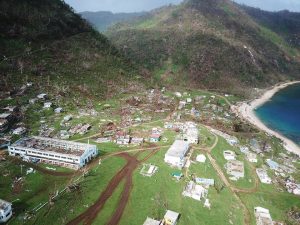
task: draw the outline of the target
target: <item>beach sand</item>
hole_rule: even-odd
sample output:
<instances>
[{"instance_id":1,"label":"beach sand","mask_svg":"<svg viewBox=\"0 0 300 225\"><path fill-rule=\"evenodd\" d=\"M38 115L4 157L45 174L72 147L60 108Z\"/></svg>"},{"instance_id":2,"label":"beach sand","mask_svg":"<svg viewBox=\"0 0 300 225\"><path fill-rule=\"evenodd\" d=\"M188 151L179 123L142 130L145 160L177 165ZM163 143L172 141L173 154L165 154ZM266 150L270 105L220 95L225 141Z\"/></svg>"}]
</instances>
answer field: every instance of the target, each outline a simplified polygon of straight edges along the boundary
<instances>
[{"instance_id":1,"label":"beach sand","mask_svg":"<svg viewBox=\"0 0 300 225\"><path fill-rule=\"evenodd\" d=\"M236 106L232 106L233 111L241 118L248 121L255 126L260 129L271 135L275 136L281 140L282 140L284 146L287 151L292 152L300 156L300 146L281 134L267 127L256 115L254 111L257 108L266 102L271 98L272 98L275 93L284 88L288 86L293 84L300 83L300 81L293 81L295 82L290 82L282 84L277 85L272 88L268 90L260 97L256 99L255 99L249 103L244 102L240 103Z\"/></svg>"}]
</instances>

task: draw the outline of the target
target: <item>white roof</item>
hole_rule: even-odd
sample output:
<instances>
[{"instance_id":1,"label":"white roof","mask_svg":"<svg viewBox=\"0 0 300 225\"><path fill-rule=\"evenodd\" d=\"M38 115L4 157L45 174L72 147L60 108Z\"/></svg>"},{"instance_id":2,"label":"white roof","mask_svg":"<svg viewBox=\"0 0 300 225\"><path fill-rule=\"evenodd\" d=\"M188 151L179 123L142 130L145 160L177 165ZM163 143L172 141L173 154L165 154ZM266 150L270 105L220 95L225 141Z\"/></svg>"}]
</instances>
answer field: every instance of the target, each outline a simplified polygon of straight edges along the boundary
<instances>
[{"instance_id":1,"label":"white roof","mask_svg":"<svg viewBox=\"0 0 300 225\"><path fill-rule=\"evenodd\" d=\"M5 119L11 115L11 113L4 113L0 114L0 119Z\"/></svg>"},{"instance_id":2,"label":"white roof","mask_svg":"<svg viewBox=\"0 0 300 225\"><path fill-rule=\"evenodd\" d=\"M176 157L183 157L187 151L189 147L189 143L185 141L181 140L175 140L175 141L169 149L166 154L166 155Z\"/></svg>"},{"instance_id":3,"label":"white roof","mask_svg":"<svg viewBox=\"0 0 300 225\"><path fill-rule=\"evenodd\" d=\"M206 160L206 156L202 154L201 154L196 157L196 161L205 162Z\"/></svg>"},{"instance_id":4,"label":"white roof","mask_svg":"<svg viewBox=\"0 0 300 225\"><path fill-rule=\"evenodd\" d=\"M12 205L11 203L4 200L0 199L0 210L2 210L6 208L7 206Z\"/></svg>"},{"instance_id":5,"label":"white roof","mask_svg":"<svg viewBox=\"0 0 300 225\"><path fill-rule=\"evenodd\" d=\"M44 93L41 94L40 94L36 97L41 98L43 98L48 95Z\"/></svg>"},{"instance_id":6,"label":"white roof","mask_svg":"<svg viewBox=\"0 0 300 225\"><path fill-rule=\"evenodd\" d=\"M174 222L178 219L179 215L179 213L169 210L168 209L164 217L165 219L169 219Z\"/></svg>"},{"instance_id":7,"label":"white roof","mask_svg":"<svg viewBox=\"0 0 300 225\"><path fill-rule=\"evenodd\" d=\"M160 225L160 221L155 220L151 218L147 217L147 218L143 225Z\"/></svg>"},{"instance_id":8,"label":"white roof","mask_svg":"<svg viewBox=\"0 0 300 225\"><path fill-rule=\"evenodd\" d=\"M255 212L260 213L269 213L269 210L261 207L255 207Z\"/></svg>"}]
</instances>

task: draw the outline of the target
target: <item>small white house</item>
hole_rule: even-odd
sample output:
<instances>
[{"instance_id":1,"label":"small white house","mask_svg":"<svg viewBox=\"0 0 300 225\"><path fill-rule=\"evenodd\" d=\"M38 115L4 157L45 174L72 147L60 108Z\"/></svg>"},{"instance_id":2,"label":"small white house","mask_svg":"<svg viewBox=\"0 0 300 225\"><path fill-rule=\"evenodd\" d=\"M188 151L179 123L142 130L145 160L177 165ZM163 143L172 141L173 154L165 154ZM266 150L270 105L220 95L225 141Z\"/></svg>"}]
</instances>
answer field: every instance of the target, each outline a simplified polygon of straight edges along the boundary
<instances>
[{"instance_id":1,"label":"small white house","mask_svg":"<svg viewBox=\"0 0 300 225\"><path fill-rule=\"evenodd\" d=\"M172 166L173 166L177 167L181 169L185 164L186 163L186 159L185 157L189 149L189 143L185 141L181 140L175 140L175 141L169 149L165 155L164 161Z\"/></svg>"},{"instance_id":2,"label":"small white house","mask_svg":"<svg viewBox=\"0 0 300 225\"><path fill-rule=\"evenodd\" d=\"M236 156L236 155L233 151L227 150L223 152L223 155L226 160L235 160Z\"/></svg>"},{"instance_id":3,"label":"small white house","mask_svg":"<svg viewBox=\"0 0 300 225\"><path fill-rule=\"evenodd\" d=\"M48 109L51 108L52 104L51 102L45 102L44 104L44 108Z\"/></svg>"},{"instance_id":4,"label":"small white house","mask_svg":"<svg viewBox=\"0 0 300 225\"><path fill-rule=\"evenodd\" d=\"M169 210L168 209L165 215L163 220L163 224L170 225L176 225L178 221L179 217L179 213Z\"/></svg>"},{"instance_id":5,"label":"small white house","mask_svg":"<svg viewBox=\"0 0 300 225\"><path fill-rule=\"evenodd\" d=\"M36 96L38 97L36 98L40 99L44 99L48 96L46 95L48 94L42 93Z\"/></svg>"},{"instance_id":6,"label":"small white house","mask_svg":"<svg viewBox=\"0 0 300 225\"><path fill-rule=\"evenodd\" d=\"M11 208L12 204L9 202L5 201L1 199L0 200L0 223L6 223L12 216L12 206Z\"/></svg>"},{"instance_id":7,"label":"small white house","mask_svg":"<svg viewBox=\"0 0 300 225\"><path fill-rule=\"evenodd\" d=\"M160 225L161 223L161 222L148 217L147 218L144 223L143 225Z\"/></svg>"},{"instance_id":8,"label":"small white house","mask_svg":"<svg viewBox=\"0 0 300 225\"><path fill-rule=\"evenodd\" d=\"M54 113L59 113L63 112L63 108L59 107L54 110L56 112Z\"/></svg>"},{"instance_id":9,"label":"small white house","mask_svg":"<svg viewBox=\"0 0 300 225\"><path fill-rule=\"evenodd\" d=\"M192 98L187 98L186 101L186 103L190 104L191 102L192 104Z\"/></svg>"},{"instance_id":10,"label":"small white house","mask_svg":"<svg viewBox=\"0 0 300 225\"><path fill-rule=\"evenodd\" d=\"M14 131L13 129L13 134L16 135L24 135L22 134L26 133L26 128L24 127L20 127L16 128Z\"/></svg>"}]
</instances>

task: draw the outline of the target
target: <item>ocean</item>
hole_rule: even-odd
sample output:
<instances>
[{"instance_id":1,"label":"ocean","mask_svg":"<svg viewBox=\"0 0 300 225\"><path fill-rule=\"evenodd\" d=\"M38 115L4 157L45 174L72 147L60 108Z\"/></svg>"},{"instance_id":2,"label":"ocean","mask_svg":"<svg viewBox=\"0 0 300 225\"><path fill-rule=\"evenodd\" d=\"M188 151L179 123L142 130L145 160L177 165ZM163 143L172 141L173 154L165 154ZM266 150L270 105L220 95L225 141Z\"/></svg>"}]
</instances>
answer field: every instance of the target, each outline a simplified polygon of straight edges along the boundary
<instances>
[{"instance_id":1,"label":"ocean","mask_svg":"<svg viewBox=\"0 0 300 225\"><path fill-rule=\"evenodd\" d=\"M263 123L271 129L276 131L293 141L300 146L300 84L294 84L283 89L278 92L267 102L255 110L256 114L260 119Z\"/></svg>"}]
</instances>

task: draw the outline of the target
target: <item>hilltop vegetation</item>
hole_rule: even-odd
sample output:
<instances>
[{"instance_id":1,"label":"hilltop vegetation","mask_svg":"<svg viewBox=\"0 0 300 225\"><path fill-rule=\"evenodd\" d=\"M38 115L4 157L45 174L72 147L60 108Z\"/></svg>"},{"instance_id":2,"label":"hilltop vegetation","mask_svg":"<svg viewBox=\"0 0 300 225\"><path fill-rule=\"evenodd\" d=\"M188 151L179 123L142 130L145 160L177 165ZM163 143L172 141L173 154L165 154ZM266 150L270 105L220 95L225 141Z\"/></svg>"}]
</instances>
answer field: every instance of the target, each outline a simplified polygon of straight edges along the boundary
<instances>
[{"instance_id":1,"label":"hilltop vegetation","mask_svg":"<svg viewBox=\"0 0 300 225\"><path fill-rule=\"evenodd\" d=\"M109 27L119 22L132 20L133 19L143 16L147 15L147 13L146 12L134 13L114 13L105 11L91 12L87 11L85 12L81 12L82 17L84 18L93 24L98 31L102 32L106 31Z\"/></svg>"},{"instance_id":2,"label":"hilltop vegetation","mask_svg":"<svg viewBox=\"0 0 300 225\"><path fill-rule=\"evenodd\" d=\"M111 40L132 60L139 66L148 69L145 75L150 72L158 83L162 81L171 85L180 83L186 86L213 88L235 91L241 93L248 87L266 86L284 80L295 77L299 68L299 52L288 44L283 37L274 32L270 28L262 26L256 22L238 5L227 0L189 0L178 6L169 6L152 11L150 16L136 20L134 22L119 24L110 29L108 33Z\"/></svg>"},{"instance_id":3,"label":"hilltop vegetation","mask_svg":"<svg viewBox=\"0 0 300 225\"><path fill-rule=\"evenodd\" d=\"M39 89L51 91L57 94L87 96L92 96L102 98L106 97L114 92L116 88L125 84L130 81L133 76L134 70L130 64L107 39L106 37L93 30L91 26L71 9L68 5L59 0L32 0L22 1L12 0L12 1L0 0L0 47L1 57L0 66L1 76L0 83L3 91L8 91L26 82L33 81Z\"/></svg>"},{"instance_id":4,"label":"hilltop vegetation","mask_svg":"<svg viewBox=\"0 0 300 225\"><path fill-rule=\"evenodd\" d=\"M242 6L242 7L248 15L252 17L255 21L268 28L274 32L281 36L285 39L287 43L293 47L297 47L299 50L300 44L300 13L292 12L287 11L287 10L276 12L270 12L251 7L246 6Z\"/></svg>"}]
</instances>

